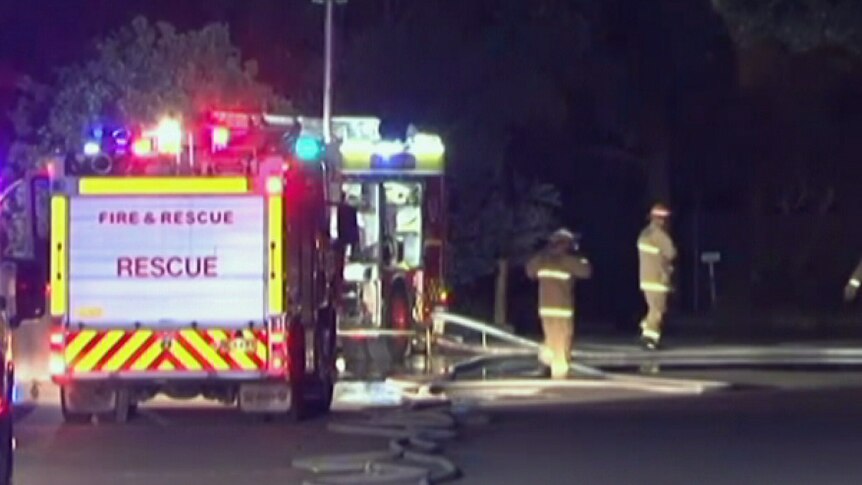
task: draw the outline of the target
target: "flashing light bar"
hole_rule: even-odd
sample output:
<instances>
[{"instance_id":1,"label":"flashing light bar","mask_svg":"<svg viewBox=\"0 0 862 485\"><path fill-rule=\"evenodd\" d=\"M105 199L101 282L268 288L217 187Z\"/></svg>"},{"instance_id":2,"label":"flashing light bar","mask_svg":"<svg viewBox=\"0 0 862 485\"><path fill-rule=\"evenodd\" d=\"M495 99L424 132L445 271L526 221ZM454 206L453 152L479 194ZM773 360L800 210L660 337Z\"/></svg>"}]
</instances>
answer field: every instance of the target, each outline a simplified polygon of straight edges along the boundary
<instances>
[{"instance_id":1,"label":"flashing light bar","mask_svg":"<svg viewBox=\"0 0 862 485\"><path fill-rule=\"evenodd\" d=\"M84 144L83 151L86 156L96 156L101 152L101 148L100 144L96 141L88 141Z\"/></svg>"},{"instance_id":2,"label":"flashing light bar","mask_svg":"<svg viewBox=\"0 0 862 485\"><path fill-rule=\"evenodd\" d=\"M131 150L134 155L138 157L147 157L153 155L154 152L152 139L148 138L140 138L133 141L132 145Z\"/></svg>"},{"instance_id":3,"label":"flashing light bar","mask_svg":"<svg viewBox=\"0 0 862 485\"><path fill-rule=\"evenodd\" d=\"M183 132L182 127L179 121L171 118L165 118L158 124L153 133L155 137L158 151L163 154L178 155L182 150Z\"/></svg>"}]
</instances>

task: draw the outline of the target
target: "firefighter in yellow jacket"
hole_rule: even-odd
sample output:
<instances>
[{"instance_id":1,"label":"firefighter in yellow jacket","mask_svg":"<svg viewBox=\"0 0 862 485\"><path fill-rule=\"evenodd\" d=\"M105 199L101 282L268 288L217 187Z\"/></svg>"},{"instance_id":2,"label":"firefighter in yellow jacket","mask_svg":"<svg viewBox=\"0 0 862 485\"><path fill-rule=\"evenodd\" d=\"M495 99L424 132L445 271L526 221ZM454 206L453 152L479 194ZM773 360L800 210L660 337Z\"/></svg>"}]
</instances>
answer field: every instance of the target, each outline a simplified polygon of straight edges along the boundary
<instances>
[{"instance_id":1,"label":"firefighter in yellow jacket","mask_svg":"<svg viewBox=\"0 0 862 485\"><path fill-rule=\"evenodd\" d=\"M540 353L539 358L542 363L551 367L552 378L565 378L568 374L574 328L574 279L585 279L591 276L591 265L587 260L572 253L576 239L574 234L565 229L561 229L552 234L546 247L527 262L526 269L528 277L539 280L539 309L545 340L545 344Z\"/></svg>"},{"instance_id":2,"label":"firefighter in yellow jacket","mask_svg":"<svg viewBox=\"0 0 862 485\"><path fill-rule=\"evenodd\" d=\"M677 254L674 244L667 231L668 220L671 211L664 205L659 203L653 206L649 216L649 224L640 234L637 243L639 258L640 288L644 295L648 310L646 315L641 323L641 341L645 348L652 350L657 349L661 338L662 326L666 311L668 294L671 290L671 276L673 272L673 263Z\"/></svg>"}]
</instances>

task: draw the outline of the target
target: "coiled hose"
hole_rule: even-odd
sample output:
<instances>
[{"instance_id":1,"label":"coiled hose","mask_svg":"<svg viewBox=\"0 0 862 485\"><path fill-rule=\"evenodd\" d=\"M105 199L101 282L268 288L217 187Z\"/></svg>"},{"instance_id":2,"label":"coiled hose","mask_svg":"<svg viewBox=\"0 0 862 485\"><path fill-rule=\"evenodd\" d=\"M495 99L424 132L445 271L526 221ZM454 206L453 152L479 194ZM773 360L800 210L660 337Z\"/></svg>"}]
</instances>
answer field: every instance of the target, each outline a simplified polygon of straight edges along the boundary
<instances>
[{"instance_id":1,"label":"coiled hose","mask_svg":"<svg viewBox=\"0 0 862 485\"><path fill-rule=\"evenodd\" d=\"M354 453L338 455L324 455L293 460L293 466L314 473L315 477L304 482L305 485L390 484L427 484L440 483L458 478L461 472L454 463L442 454L444 442L458 437L458 427L468 421L463 411L454 410L449 402L432 399L431 403L418 401L402 409L369 415L364 421L349 423L333 423L328 426L329 430L338 433L390 439L388 449L365 453Z\"/></svg>"}]
</instances>

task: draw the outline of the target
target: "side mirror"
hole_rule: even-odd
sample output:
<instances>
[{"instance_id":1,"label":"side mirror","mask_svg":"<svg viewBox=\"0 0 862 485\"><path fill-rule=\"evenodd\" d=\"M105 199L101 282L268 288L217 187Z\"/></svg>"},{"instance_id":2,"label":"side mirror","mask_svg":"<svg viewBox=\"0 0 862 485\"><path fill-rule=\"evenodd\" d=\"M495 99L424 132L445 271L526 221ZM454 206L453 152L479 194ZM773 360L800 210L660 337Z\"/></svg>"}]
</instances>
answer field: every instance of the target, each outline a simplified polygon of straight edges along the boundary
<instances>
[{"instance_id":1,"label":"side mirror","mask_svg":"<svg viewBox=\"0 0 862 485\"><path fill-rule=\"evenodd\" d=\"M357 217L357 211L354 207L344 204L338 205L338 241L343 246L355 245L359 243L359 231Z\"/></svg>"}]
</instances>

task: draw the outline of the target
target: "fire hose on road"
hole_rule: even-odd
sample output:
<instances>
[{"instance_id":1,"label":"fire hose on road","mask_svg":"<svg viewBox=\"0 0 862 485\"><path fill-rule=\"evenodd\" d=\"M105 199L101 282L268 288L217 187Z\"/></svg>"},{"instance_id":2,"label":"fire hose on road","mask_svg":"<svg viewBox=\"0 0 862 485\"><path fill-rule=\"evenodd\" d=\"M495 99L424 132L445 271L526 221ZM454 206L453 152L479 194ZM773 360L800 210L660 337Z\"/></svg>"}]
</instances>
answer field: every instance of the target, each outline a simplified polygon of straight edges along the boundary
<instances>
[{"instance_id":1,"label":"fire hose on road","mask_svg":"<svg viewBox=\"0 0 862 485\"><path fill-rule=\"evenodd\" d=\"M415 377L391 378L386 381L398 387L412 405L405 408L369 416L365 421L329 424L329 430L334 432L389 439L389 449L373 452L318 456L294 460L293 466L314 473L314 478L304 483L311 485L360 484L414 484L437 483L457 478L461 474L456 465L442 454L442 442L456 438L458 426L469 420L469 414L456 411L452 403L458 399L482 407L500 396L527 396L549 389L560 390L609 388L653 393L696 394L723 387L723 383L656 378L607 373L595 368L575 363L572 370L582 378L557 381L542 379L508 378L489 380L458 380L469 370L496 360L537 355L541 344L515 335L480 321L438 311L435 315L434 341L440 347L455 346L473 356L454 364L442 375ZM509 347L473 346L460 343L443 335L447 324L482 333L484 343L490 337L505 342ZM370 330L343 332L342 336L391 337L387 331Z\"/></svg>"},{"instance_id":2,"label":"fire hose on road","mask_svg":"<svg viewBox=\"0 0 862 485\"><path fill-rule=\"evenodd\" d=\"M428 404L371 415L365 421L346 423L331 423L328 430L338 433L390 439L388 449L366 453L355 453L339 455L327 455L294 460L293 466L314 473L316 477L305 482L306 485L389 484L418 484L437 483L457 478L461 474L456 465L442 454L442 442L454 439L457 435L457 428L466 421L465 415L453 410L449 402L432 400L432 404Z\"/></svg>"},{"instance_id":3,"label":"fire hose on road","mask_svg":"<svg viewBox=\"0 0 862 485\"><path fill-rule=\"evenodd\" d=\"M579 352L573 352L571 368L575 375L593 380L575 379L554 381L525 379L497 379L475 383L461 382L454 382L457 377L472 369L478 368L494 362L513 358L536 357L541 349L541 344L535 341L514 335L490 324L467 317L446 312L435 312L434 317L434 338L438 346L475 354L472 358L453 364L446 375L447 379L442 379L435 383L438 389L456 390L471 387L504 387L508 385L521 386L528 385L541 387L564 388L607 387L664 393L698 394L707 391L724 388L728 385L722 382L674 379L606 372L597 368L577 362L580 356ZM454 326L483 334L483 345L467 344L446 337L445 332L447 326ZM509 344L505 346L487 345L487 336Z\"/></svg>"}]
</instances>

